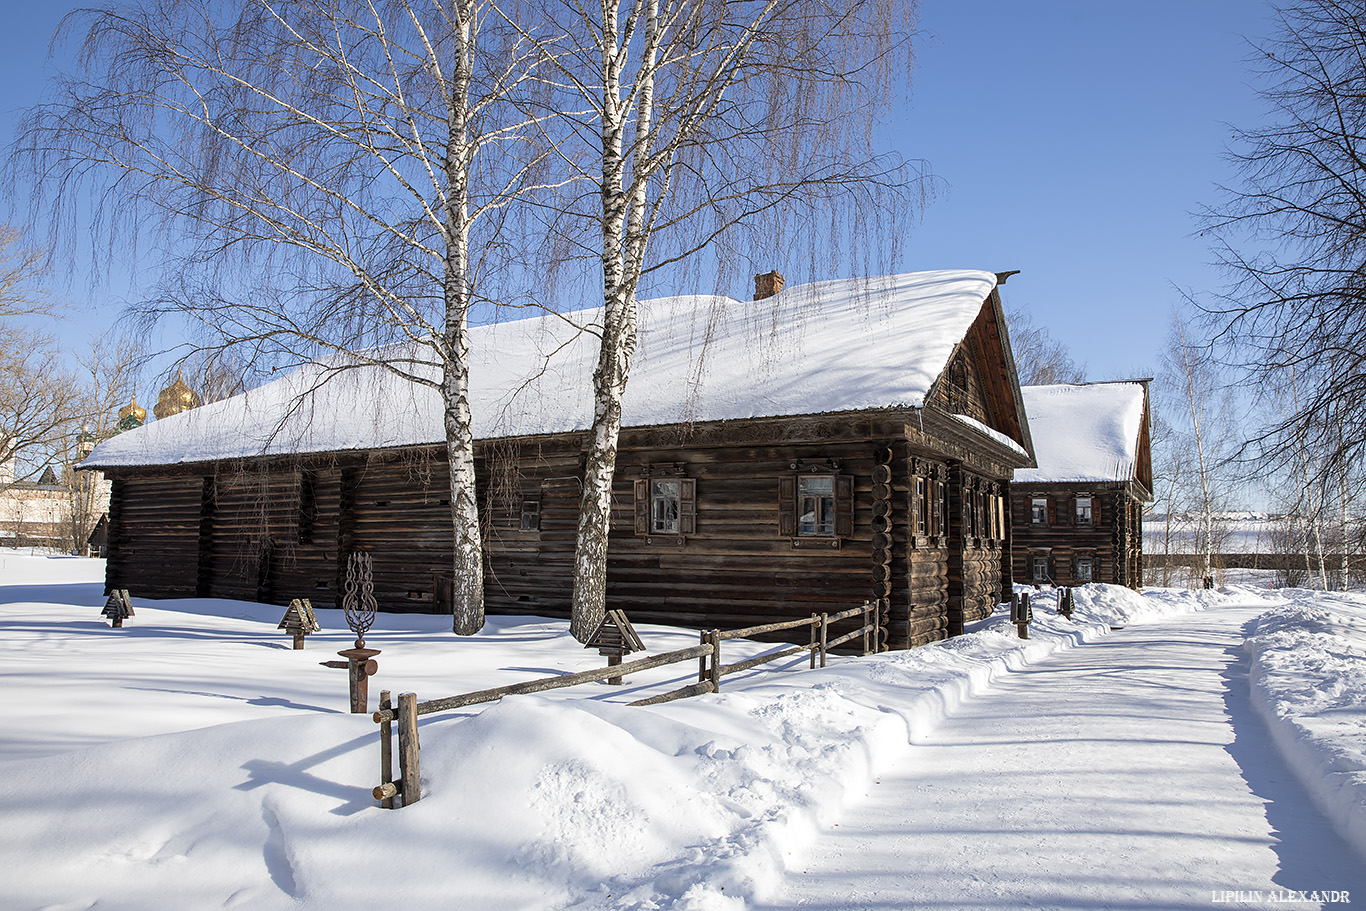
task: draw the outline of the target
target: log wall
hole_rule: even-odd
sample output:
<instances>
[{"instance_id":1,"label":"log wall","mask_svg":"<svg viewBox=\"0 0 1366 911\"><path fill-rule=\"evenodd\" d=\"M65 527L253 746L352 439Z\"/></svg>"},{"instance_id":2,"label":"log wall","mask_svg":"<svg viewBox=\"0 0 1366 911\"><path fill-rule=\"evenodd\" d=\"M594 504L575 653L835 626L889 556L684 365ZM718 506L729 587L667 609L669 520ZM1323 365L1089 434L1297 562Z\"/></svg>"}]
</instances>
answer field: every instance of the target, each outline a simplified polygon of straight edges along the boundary
<instances>
[{"instance_id":1,"label":"log wall","mask_svg":"<svg viewBox=\"0 0 1366 911\"><path fill-rule=\"evenodd\" d=\"M1048 558L1050 582L1060 585L1080 584L1076 574L1076 561L1080 558L1092 559L1092 581L1139 587L1142 575L1142 504L1126 488L1109 485L1016 484L1012 486L1013 544L1014 575L1017 582L1028 584L1034 581L1033 560L1037 555ZM1092 500L1092 520L1090 524L1076 522L1075 501L1078 496L1090 496ZM1045 496L1048 500L1048 520L1045 525L1032 522L1032 499Z\"/></svg>"},{"instance_id":2,"label":"log wall","mask_svg":"<svg viewBox=\"0 0 1366 911\"><path fill-rule=\"evenodd\" d=\"M624 432L617 465L608 573L608 607L625 609L634 621L733 629L845 609L878 600L887 644L902 649L946 637L994 606L1001 579L999 542L918 527L917 477L945 484L951 527L961 520L962 484L982 480L925 446L924 426L830 420L808 424L711 426L686 439L678 427ZM453 536L449 511L449 474L441 446L349 454L248 466L124 470L115 483L108 584L145 597L200 595L284 603L299 596L339 604L346 559L355 548L371 553L377 602L383 611L449 612L438 579L449 579ZM580 433L479 446L476 470L486 538L486 608L489 613L568 617L584 443ZM792 493L801 475L831 476L836 488L835 536L798 535ZM646 534L636 496L657 479L682 480L690 494L681 534Z\"/></svg>"}]
</instances>

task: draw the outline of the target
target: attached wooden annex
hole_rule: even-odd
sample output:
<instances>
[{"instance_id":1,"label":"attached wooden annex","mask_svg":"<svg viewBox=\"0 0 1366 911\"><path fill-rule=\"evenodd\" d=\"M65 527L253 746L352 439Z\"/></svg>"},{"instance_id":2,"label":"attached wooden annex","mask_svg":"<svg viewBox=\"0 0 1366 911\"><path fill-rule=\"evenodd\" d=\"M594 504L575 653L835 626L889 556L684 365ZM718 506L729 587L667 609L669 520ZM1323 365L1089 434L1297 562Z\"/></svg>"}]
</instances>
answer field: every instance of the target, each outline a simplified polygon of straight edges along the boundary
<instances>
[{"instance_id":1,"label":"attached wooden annex","mask_svg":"<svg viewBox=\"0 0 1366 911\"><path fill-rule=\"evenodd\" d=\"M1142 524L1143 504L1152 499L1148 380L1022 387L1039 466L1017 471L1012 489L1014 577L1017 582L1067 585L1101 582L1139 587L1143 575Z\"/></svg>"},{"instance_id":2,"label":"attached wooden annex","mask_svg":"<svg viewBox=\"0 0 1366 911\"><path fill-rule=\"evenodd\" d=\"M882 601L886 643L898 649L945 637L989 613L1009 586L1007 485L1015 468L1033 464L1032 447L992 272L931 272L791 287L760 301L694 296L641 302L640 344L625 402L609 563L609 608L623 608L633 621L734 628ZM353 549L371 552L378 604L389 611L445 611L443 589L450 572L451 534L439 404L435 392L380 368L312 365L250 392L123 434L100 447L89 462L114 480L107 584L143 597L220 596L280 603L307 596L316 604L338 596L341 569ZM504 322L474 330L472 390L488 559L486 610L565 618L596 341L590 332L598 310Z\"/></svg>"}]
</instances>

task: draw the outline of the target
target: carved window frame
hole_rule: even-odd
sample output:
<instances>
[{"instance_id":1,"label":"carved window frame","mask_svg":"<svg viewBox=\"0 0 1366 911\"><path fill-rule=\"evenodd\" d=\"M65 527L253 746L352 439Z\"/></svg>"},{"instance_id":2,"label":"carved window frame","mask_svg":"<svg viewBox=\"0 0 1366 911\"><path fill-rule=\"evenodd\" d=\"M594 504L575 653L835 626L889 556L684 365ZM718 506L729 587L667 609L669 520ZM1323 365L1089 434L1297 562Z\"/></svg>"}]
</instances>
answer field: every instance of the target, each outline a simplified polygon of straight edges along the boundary
<instances>
[{"instance_id":1,"label":"carved window frame","mask_svg":"<svg viewBox=\"0 0 1366 911\"><path fill-rule=\"evenodd\" d=\"M779 478L778 494L779 532L780 536L789 538L794 549L838 549L842 541L853 537L854 504L854 480L852 475L841 473L837 464L830 462L811 465L792 462L792 473ZM800 492L803 480L829 480L831 492L830 533L802 531L801 500Z\"/></svg>"},{"instance_id":2,"label":"carved window frame","mask_svg":"<svg viewBox=\"0 0 1366 911\"><path fill-rule=\"evenodd\" d=\"M685 468L681 463L670 466L647 466L645 477L634 480L634 536L647 546L686 546L688 537L696 535L696 479L685 475ZM677 483L676 500L676 526L675 530L655 531L654 506L660 497L660 487Z\"/></svg>"}]
</instances>

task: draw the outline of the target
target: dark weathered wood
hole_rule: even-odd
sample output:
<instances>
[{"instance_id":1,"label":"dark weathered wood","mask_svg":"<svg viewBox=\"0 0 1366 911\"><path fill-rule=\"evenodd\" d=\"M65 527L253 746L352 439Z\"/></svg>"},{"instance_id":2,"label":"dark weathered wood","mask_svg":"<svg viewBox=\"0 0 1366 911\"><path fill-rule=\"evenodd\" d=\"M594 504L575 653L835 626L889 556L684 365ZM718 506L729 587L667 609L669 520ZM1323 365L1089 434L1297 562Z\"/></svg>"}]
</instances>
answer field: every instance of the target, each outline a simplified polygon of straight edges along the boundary
<instances>
[{"instance_id":1,"label":"dark weathered wood","mask_svg":"<svg viewBox=\"0 0 1366 911\"><path fill-rule=\"evenodd\" d=\"M709 680L713 692L720 692L721 668L720 631L714 629L707 631L708 643L712 650L709 667Z\"/></svg>"},{"instance_id":2,"label":"dark weathered wood","mask_svg":"<svg viewBox=\"0 0 1366 911\"><path fill-rule=\"evenodd\" d=\"M720 676L736 673L779 660L797 654L811 650L812 646L804 644L791 646L772 652L759 655L730 664L722 665L719 670Z\"/></svg>"},{"instance_id":3,"label":"dark weathered wood","mask_svg":"<svg viewBox=\"0 0 1366 911\"><path fill-rule=\"evenodd\" d=\"M624 663L617 665L551 677L539 678L531 681L423 702L416 709L422 715L498 700L505 696L534 693L630 674L656 667L688 660L698 656L713 653L713 644L705 644ZM384 713L376 713L375 717L382 718Z\"/></svg>"},{"instance_id":4,"label":"dark weathered wood","mask_svg":"<svg viewBox=\"0 0 1366 911\"><path fill-rule=\"evenodd\" d=\"M645 706L661 704L707 693L714 692L713 685L709 679L671 691L628 703L631 706Z\"/></svg>"},{"instance_id":5,"label":"dark weathered wood","mask_svg":"<svg viewBox=\"0 0 1366 911\"><path fill-rule=\"evenodd\" d=\"M420 800L421 796L417 700L416 693L399 693L397 715L398 726L401 793L404 807L408 806Z\"/></svg>"},{"instance_id":6,"label":"dark weathered wood","mask_svg":"<svg viewBox=\"0 0 1366 911\"><path fill-rule=\"evenodd\" d=\"M380 721L381 784L379 790L386 792L375 796L384 808L393 809L393 798L398 791L393 781L392 738L392 722L389 717ZM390 690L382 690L380 694L379 710L387 714L392 712L393 705Z\"/></svg>"}]
</instances>

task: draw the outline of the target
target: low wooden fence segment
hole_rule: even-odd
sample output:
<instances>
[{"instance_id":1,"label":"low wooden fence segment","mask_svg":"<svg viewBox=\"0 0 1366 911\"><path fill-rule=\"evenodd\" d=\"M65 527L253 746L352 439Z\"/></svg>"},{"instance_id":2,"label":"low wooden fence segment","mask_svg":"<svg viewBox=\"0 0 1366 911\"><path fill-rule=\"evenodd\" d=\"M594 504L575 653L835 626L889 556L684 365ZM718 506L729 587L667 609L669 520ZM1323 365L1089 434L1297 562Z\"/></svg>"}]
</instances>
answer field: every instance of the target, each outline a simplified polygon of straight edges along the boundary
<instances>
[{"instance_id":1,"label":"low wooden fence segment","mask_svg":"<svg viewBox=\"0 0 1366 911\"><path fill-rule=\"evenodd\" d=\"M874 649L880 626L879 605L866 601L862 606L834 614L814 614L809 618L732 630L703 630L698 645L636 660L575 673L548 677L419 703L414 693L401 693L395 706L388 690L381 692L379 710L373 713L373 720L380 725L381 783L372 793L384 808L393 808L395 796L406 806L421 798L417 717L495 701L507 696L534 693L614 678L662 666L699 659L698 682L677 689L629 703L632 707L656 705L707 693L719 692L721 678L804 652L810 652L810 668L825 667L828 650L861 638L864 656ZM726 665L721 664L721 641L746 638L763 633L806 627L811 627L811 640L808 644L793 645ZM828 638L829 624L862 616L863 626L833 639ZM394 781L392 738L396 730L399 743L399 779Z\"/></svg>"}]
</instances>

